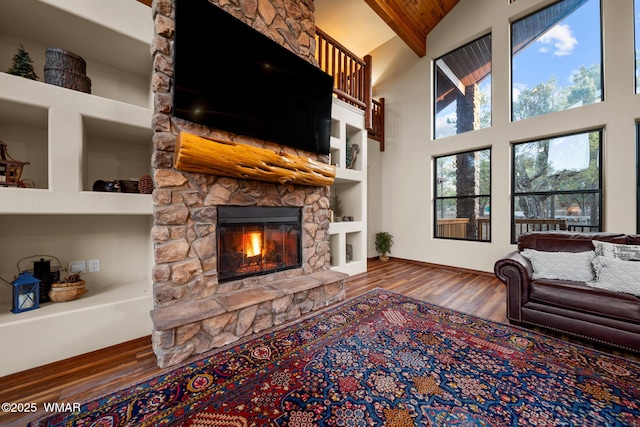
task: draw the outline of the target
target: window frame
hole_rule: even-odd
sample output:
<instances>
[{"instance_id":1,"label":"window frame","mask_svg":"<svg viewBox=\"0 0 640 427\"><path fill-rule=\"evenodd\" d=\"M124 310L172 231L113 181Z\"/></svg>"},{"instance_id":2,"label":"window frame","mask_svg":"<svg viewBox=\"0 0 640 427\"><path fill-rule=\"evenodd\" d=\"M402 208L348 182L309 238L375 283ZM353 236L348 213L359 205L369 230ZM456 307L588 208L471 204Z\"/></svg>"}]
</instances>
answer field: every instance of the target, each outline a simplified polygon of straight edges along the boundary
<instances>
[{"instance_id":1,"label":"window frame","mask_svg":"<svg viewBox=\"0 0 640 427\"><path fill-rule=\"evenodd\" d=\"M457 47L438 57L433 59L433 65L432 69L433 77L432 93L433 93L432 99L433 115L432 139L437 140L453 136L475 131L491 127L493 123L493 70L492 66L493 62L493 35L491 31L489 31ZM490 98L488 107L489 115L489 124L484 127L481 126L476 129L471 129L467 131L459 132L449 135L445 135L438 137L438 128L437 124L438 116L438 71L439 67L438 62L449 55L468 46L481 40L486 37L489 39L488 43L490 47L490 54L491 58L490 62L491 66L491 70L487 76L490 76L491 80L491 87L489 88ZM457 113L456 115L456 123L458 120Z\"/></svg>"},{"instance_id":2,"label":"window frame","mask_svg":"<svg viewBox=\"0 0 640 427\"><path fill-rule=\"evenodd\" d=\"M515 216L516 208L515 204L518 197L529 196L552 196L576 194L598 194L599 211L597 231L602 231L603 218L604 214L603 197L603 156L604 134L604 128L596 128L586 130L543 137L530 140L511 143L511 199L510 203L511 207L510 222L510 239L512 244L517 244L518 238L516 235L516 218ZM598 188L589 190L575 190L516 192L516 171L515 167L516 163L516 146L564 137L568 137L574 135L589 134L597 131L599 135L598 164Z\"/></svg>"},{"instance_id":3,"label":"window frame","mask_svg":"<svg viewBox=\"0 0 640 427\"><path fill-rule=\"evenodd\" d=\"M549 114L558 113L576 108L580 108L580 106L562 110L554 111L533 116L529 116L521 119L515 120L514 115L514 73L513 36L514 32L513 28L514 24L521 21L546 9L548 9L566 0L558 0L517 19L509 22L510 66L510 113L509 117L511 123L514 123L536 117L540 117ZM600 101L584 105L591 105L600 102L604 102L606 98L605 81L604 75L605 71L604 62L604 25L602 0L596 0L599 5L600 55Z\"/></svg>"},{"instance_id":4,"label":"window frame","mask_svg":"<svg viewBox=\"0 0 640 427\"><path fill-rule=\"evenodd\" d=\"M433 157L433 196L433 236L436 239L465 241L491 243L492 239L491 213L489 212L488 235L486 240L454 237L438 236L438 200L448 200L471 199L486 198L489 202L488 206L491 206L492 181L491 177L492 171L492 147L480 147L476 149L461 151ZM464 154L473 153L483 151L488 151L489 178L488 182L489 194L480 193L475 195L451 196L444 196L438 192L438 186L440 183L438 176L438 169L437 165L440 158L453 157Z\"/></svg>"}]
</instances>

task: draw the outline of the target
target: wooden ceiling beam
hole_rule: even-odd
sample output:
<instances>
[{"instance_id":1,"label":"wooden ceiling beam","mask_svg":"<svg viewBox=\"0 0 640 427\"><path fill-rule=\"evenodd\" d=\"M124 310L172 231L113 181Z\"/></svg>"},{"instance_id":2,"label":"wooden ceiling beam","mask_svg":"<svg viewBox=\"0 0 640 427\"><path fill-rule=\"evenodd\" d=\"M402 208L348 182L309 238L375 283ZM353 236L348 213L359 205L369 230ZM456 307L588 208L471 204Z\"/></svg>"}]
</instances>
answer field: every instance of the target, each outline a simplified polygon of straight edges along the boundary
<instances>
[{"instance_id":1,"label":"wooden ceiling beam","mask_svg":"<svg viewBox=\"0 0 640 427\"><path fill-rule=\"evenodd\" d=\"M460 0L365 0L368 6L372 8L419 57L426 56L426 38L428 34L444 17L448 13L449 13Z\"/></svg>"},{"instance_id":2,"label":"wooden ceiling beam","mask_svg":"<svg viewBox=\"0 0 640 427\"><path fill-rule=\"evenodd\" d=\"M412 20L403 12L406 8L401 4L393 0L365 0L368 6L372 8L380 17L420 58L426 55L426 33L422 32L419 28L412 24Z\"/></svg>"}]
</instances>

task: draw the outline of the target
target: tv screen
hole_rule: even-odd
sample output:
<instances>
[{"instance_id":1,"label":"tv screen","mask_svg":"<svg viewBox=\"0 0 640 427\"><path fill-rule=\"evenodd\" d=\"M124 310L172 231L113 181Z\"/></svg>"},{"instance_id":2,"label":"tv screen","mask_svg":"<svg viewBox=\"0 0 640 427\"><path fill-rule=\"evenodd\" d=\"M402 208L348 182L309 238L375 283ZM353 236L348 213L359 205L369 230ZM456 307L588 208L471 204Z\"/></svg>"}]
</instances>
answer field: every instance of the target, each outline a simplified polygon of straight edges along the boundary
<instances>
[{"instance_id":1,"label":"tv screen","mask_svg":"<svg viewBox=\"0 0 640 427\"><path fill-rule=\"evenodd\" d=\"M176 5L174 59L174 77L173 114L177 117L200 124L320 154L329 154L333 78L331 76L218 7L207 0L177 0Z\"/></svg>"}]
</instances>

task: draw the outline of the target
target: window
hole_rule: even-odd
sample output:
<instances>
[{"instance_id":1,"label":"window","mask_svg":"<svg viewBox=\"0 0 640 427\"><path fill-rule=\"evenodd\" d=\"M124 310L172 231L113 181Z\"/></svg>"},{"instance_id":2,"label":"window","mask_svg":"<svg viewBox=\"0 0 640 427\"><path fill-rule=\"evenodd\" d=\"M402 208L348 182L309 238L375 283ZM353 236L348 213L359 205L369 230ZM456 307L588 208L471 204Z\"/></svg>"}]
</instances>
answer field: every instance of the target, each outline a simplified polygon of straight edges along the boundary
<instances>
[{"instance_id":1,"label":"window","mask_svg":"<svg viewBox=\"0 0 640 427\"><path fill-rule=\"evenodd\" d=\"M440 138L491 126L491 33L485 36L459 48L435 61L435 127L435 139Z\"/></svg>"},{"instance_id":2,"label":"window","mask_svg":"<svg viewBox=\"0 0 640 427\"><path fill-rule=\"evenodd\" d=\"M436 196L434 206L435 229L434 236L438 238L490 241L490 148L475 151L465 152L435 158L435 187L434 192Z\"/></svg>"},{"instance_id":3,"label":"window","mask_svg":"<svg viewBox=\"0 0 640 427\"><path fill-rule=\"evenodd\" d=\"M512 24L512 120L515 121L553 112L560 111L602 101L602 42L599 0L563 0Z\"/></svg>"},{"instance_id":4,"label":"window","mask_svg":"<svg viewBox=\"0 0 640 427\"><path fill-rule=\"evenodd\" d=\"M601 204L602 198L601 181L601 146L602 130L588 132L517 144L513 145L512 205L512 243L516 242L519 235L529 231L566 230L582 232L597 231L601 230Z\"/></svg>"}]
</instances>

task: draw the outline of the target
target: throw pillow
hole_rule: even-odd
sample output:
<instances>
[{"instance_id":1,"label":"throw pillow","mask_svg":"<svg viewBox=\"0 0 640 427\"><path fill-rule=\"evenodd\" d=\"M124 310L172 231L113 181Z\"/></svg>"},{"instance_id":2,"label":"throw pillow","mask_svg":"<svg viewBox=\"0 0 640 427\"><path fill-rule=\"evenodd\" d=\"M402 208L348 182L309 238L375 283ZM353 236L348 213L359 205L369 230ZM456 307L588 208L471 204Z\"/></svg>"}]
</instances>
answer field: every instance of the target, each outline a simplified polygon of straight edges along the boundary
<instances>
[{"instance_id":1,"label":"throw pillow","mask_svg":"<svg viewBox=\"0 0 640 427\"><path fill-rule=\"evenodd\" d=\"M640 296L640 262L634 261L627 261L615 258L603 256L597 256L593 261L596 274L596 280L587 282L587 285L597 288L609 290L617 292L622 292Z\"/></svg>"},{"instance_id":2,"label":"throw pillow","mask_svg":"<svg viewBox=\"0 0 640 427\"><path fill-rule=\"evenodd\" d=\"M632 245L616 244L594 240L593 241L594 249L596 256L602 256L624 260L640 260L640 245Z\"/></svg>"},{"instance_id":3,"label":"throw pillow","mask_svg":"<svg viewBox=\"0 0 640 427\"><path fill-rule=\"evenodd\" d=\"M530 260L533 268L533 279L553 279L586 282L595 280L592 262L595 256L594 251L575 252L551 252L539 251L531 249L526 249L521 252L522 255Z\"/></svg>"}]
</instances>

